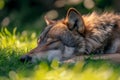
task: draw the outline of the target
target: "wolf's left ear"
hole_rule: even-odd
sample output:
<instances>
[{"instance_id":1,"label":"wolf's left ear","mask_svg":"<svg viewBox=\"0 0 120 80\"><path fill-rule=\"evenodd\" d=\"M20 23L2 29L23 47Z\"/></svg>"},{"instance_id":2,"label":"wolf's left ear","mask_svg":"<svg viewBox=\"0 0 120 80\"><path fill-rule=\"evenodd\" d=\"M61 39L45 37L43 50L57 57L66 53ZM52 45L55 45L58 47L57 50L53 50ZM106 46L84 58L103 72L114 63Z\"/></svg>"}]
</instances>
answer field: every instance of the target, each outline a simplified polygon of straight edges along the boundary
<instances>
[{"instance_id":1,"label":"wolf's left ear","mask_svg":"<svg viewBox=\"0 0 120 80\"><path fill-rule=\"evenodd\" d=\"M84 22L80 13L74 8L70 8L67 12L66 19L65 17L65 22L68 26L69 29L72 30L76 29L79 33L84 33L85 25L84 27Z\"/></svg>"},{"instance_id":2,"label":"wolf's left ear","mask_svg":"<svg viewBox=\"0 0 120 80\"><path fill-rule=\"evenodd\" d=\"M47 25L49 25L54 23L56 22L50 19L46 16L44 16L44 19Z\"/></svg>"}]
</instances>

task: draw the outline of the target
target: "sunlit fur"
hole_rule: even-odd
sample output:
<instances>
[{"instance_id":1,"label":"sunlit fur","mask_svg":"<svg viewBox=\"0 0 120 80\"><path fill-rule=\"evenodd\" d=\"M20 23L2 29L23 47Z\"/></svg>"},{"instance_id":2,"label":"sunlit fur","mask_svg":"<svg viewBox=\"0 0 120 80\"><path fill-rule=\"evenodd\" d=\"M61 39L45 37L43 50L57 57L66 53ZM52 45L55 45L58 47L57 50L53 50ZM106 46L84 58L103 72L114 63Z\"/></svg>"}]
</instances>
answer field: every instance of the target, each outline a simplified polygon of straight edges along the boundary
<instances>
[{"instance_id":1,"label":"sunlit fur","mask_svg":"<svg viewBox=\"0 0 120 80\"><path fill-rule=\"evenodd\" d=\"M55 58L56 58L59 60L66 58L66 59L74 56L75 55L87 54L94 53L98 54L103 53L116 53L120 51L119 49L120 47L120 18L119 14L115 14L112 12L106 13L108 12L106 12L102 14L98 14L94 12L92 14L86 15L81 16L79 12L75 9L74 8L70 8L67 13L66 17L64 19L56 21L48 20L45 16L45 20L47 24L47 26L43 31L38 39L38 43L37 47L29 52L28 52L27 56L33 57L32 58L33 63L36 59L42 60L40 59L45 58L49 60L50 61Z\"/></svg>"},{"instance_id":2,"label":"sunlit fur","mask_svg":"<svg viewBox=\"0 0 120 80\"><path fill-rule=\"evenodd\" d=\"M120 46L120 34L119 36L120 32L120 15L116 14L112 13L114 12L108 13L98 14L94 12L91 15L83 16L83 18L85 25L85 29L86 27L85 32L86 30L85 34L86 38L85 36L86 44L86 50L85 52L89 54L89 53L93 52L104 53L114 53L118 51Z\"/></svg>"}]
</instances>

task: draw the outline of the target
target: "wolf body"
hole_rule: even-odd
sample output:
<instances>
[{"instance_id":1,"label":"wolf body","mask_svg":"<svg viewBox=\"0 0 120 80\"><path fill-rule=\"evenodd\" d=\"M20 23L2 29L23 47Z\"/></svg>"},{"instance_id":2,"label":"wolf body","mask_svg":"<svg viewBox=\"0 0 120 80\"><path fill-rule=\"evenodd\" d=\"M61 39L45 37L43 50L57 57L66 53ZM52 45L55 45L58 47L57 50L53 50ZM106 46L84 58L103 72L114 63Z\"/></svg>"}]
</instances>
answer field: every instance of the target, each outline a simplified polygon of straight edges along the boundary
<instances>
[{"instance_id":1,"label":"wolf body","mask_svg":"<svg viewBox=\"0 0 120 80\"><path fill-rule=\"evenodd\" d=\"M37 47L32 50L25 55L21 57L21 61L25 61L25 60L34 62L39 59L40 60L45 58L51 61L51 60L55 58L59 60L61 60L73 57L75 55L87 54L94 53L98 54L111 53L117 53L119 52L120 44L120 15L112 12L108 13L97 14L96 12L91 13L93 14L85 15L81 16L81 15L76 9L72 8L70 8L67 13L65 18L61 20L55 21L47 19L47 17L45 17L45 20L47 24L47 26L43 31L38 39L38 43Z\"/></svg>"},{"instance_id":2,"label":"wolf body","mask_svg":"<svg viewBox=\"0 0 120 80\"><path fill-rule=\"evenodd\" d=\"M118 14L110 13L104 13L99 15L99 14L94 13L88 16L84 16L83 18L85 23L86 32L85 33L85 37L86 51L84 51L88 54L92 52L97 53L114 53L119 52L120 44L120 16Z\"/></svg>"}]
</instances>

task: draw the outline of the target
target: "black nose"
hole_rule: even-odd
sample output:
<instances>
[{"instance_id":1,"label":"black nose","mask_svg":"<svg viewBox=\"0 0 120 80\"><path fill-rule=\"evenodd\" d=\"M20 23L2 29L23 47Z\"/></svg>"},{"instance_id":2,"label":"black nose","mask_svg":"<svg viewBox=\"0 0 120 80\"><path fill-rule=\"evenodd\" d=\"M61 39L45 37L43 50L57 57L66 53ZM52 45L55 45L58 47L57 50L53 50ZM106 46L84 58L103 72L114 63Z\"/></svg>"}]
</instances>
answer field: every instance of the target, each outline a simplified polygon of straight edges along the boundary
<instances>
[{"instance_id":1,"label":"black nose","mask_svg":"<svg viewBox=\"0 0 120 80\"><path fill-rule=\"evenodd\" d=\"M31 61L32 57L31 57L27 55L23 56L20 58L21 63L22 62L27 62Z\"/></svg>"}]
</instances>

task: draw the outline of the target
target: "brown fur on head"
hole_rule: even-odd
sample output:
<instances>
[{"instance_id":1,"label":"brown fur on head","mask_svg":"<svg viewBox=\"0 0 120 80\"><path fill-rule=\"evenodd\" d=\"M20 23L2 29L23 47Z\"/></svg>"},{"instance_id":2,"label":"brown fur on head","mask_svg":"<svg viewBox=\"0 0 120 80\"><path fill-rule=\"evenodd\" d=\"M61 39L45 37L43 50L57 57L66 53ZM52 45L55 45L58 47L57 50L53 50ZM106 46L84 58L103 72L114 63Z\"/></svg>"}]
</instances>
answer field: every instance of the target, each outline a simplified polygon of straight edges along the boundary
<instances>
[{"instance_id":1,"label":"brown fur on head","mask_svg":"<svg viewBox=\"0 0 120 80\"><path fill-rule=\"evenodd\" d=\"M72 8L71 7L68 11L66 16L65 19L57 21L55 21L51 20L46 17L45 16L45 20L47 24L47 26L43 31L38 39L38 44L36 48L27 53L28 54L24 56L21 58L21 62L22 61L28 60L27 59L29 55L29 60L30 58L33 62L34 60L32 59L36 58L40 58L38 59L44 58L48 58L46 59L51 60L55 58L56 58L60 60L63 58L61 57L69 57L76 51L75 48L76 47L78 46L78 39L80 43L80 41L84 41L83 35L84 31L84 23L82 18L80 14L76 9Z\"/></svg>"},{"instance_id":2,"label":"brown fur on head","mask_svg":"<svg viewBox=\"0 0 120 80\"><path fill-rule=\"evenodd\" d=\"M84 22L81 15L76 9L72 8L70 8L67 13L65 19L59 20L60 21L55 21L51 20L46 17L45 16L45 20L48 26L52 26L50 32L49 30L49 34L53 37L55 37L62 41L62 43L63 43L68 46L71 47L76 45L75 40L75 38L73 37L84 36L85 29Z\"/></svg>"}]
</instances>

